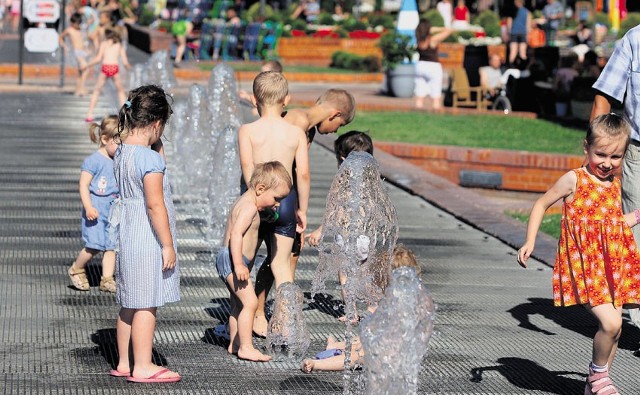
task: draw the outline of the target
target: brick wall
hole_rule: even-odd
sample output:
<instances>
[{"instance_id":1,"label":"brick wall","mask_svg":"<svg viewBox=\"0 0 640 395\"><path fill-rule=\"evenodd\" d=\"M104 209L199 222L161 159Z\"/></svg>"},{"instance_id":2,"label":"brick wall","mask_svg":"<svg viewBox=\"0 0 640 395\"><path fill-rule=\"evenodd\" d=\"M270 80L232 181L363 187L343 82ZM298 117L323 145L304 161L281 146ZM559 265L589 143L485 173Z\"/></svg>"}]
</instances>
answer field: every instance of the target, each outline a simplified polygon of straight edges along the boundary
<instances>
[{"instance_id":1,"label":"brick wall","mask_svg":"<svg viewBox=\"0 0 640 395\"><path fill-rule=\"evenodd\" d=\"M455 183L460 184L460 170L495 173L500 173L502 177L502 185L500 189L535 192L545 192L563 174L568 170L582 166L583 157L570 155L550 154L488 149L478 149L463 147L419 145L403 143L375 142L375 147L412 163L430 172L446 178Z\"/></svg>"}]
</instances>

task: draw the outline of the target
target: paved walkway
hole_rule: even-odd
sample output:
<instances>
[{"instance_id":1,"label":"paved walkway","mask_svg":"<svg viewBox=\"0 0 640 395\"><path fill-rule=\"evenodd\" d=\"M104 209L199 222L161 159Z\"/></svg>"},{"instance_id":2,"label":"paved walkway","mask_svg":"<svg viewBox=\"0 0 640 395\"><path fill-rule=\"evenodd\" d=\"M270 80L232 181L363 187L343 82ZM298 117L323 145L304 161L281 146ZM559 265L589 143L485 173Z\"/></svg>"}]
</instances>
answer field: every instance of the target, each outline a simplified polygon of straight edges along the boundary
<instances>
[{"instance_id":1,"label":"paved walkway","mask_svg":"<svg viewBox=\"0 0 640 395\"><path fill-rule=\"evenodd\" d=\"M0 248L0 364L5 394L93 393L270 394L337 394L342 392L342 375L338 373L302 374L295 363L282 362L263 364L247 363L228 356L219 339L213 337L213 328L228 316L226 290L210 264L209 254L197 228L185 215L178 218L179 257L183 272L182 301L159 310L155 359L182 373L185 380L175 385L136 385L105 375L115 360L115 319L118 308L112 296L98 291L95 286L87 294L70 289L66 269L81 247L79 223L80 202L77 191L78 170L83 158L95 149L88 140L83 119L87 100L59 93L3 94L0 109ZM420 373L420 394L581 394L595 326L594 320L581 308L556 309L551 306L550 266L534 261L527 272L516 266L514 248L475 227L483 226L522 235L524 226L505 222L480 200L477 195L381 153L376 153L385 175L399 186L387 185L399 215L400 241L416 252L423 270L423 277L439 307L434 338ZM337 294L329 294L306 304L305 315L313 339L310 354L321 349L327 335L339 336L344 328L335 320ZM326 194L335 170L334 155L316 144L311 149L313 183L309 218L311 227L320 224ZM626 323L613 376L624 394L640 393L637 377L640 361L633 354L640 340L640 331ZM296 280L307 292L317 261L316 251L305 248ZM99 261L90 264L91 283L96 286L99 278ZM110 111L104 102L96 113Z\"/></svg>"}]
</instances>

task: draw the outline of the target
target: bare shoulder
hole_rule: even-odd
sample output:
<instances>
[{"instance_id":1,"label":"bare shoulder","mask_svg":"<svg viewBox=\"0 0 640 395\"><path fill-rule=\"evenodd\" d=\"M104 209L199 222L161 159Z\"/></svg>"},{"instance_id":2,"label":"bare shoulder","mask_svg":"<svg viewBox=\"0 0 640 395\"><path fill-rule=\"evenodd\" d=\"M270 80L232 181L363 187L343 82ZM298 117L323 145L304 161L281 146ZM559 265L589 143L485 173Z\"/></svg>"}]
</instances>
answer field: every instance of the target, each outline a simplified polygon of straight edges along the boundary
<instances>
[{"instance_id":1,"label":"bare shoulder","mask_svg":"<svg viewBox=\"0 0 640 395\"><path fill-rule=\"evenodd\" d=\"M306 111L299 109L292 109L287 111L287 113L284 118L288 122L299 127L304 130L307 130L309 127L309 120Z\"/></svg>"},{"instance_id":2,"label":"bare shoulder","mask_svg":"<svg viewBox=\"0 0 640 395\"><path fill-rule=\"evenodd\" d=\"M255 120L255 121L241 125L240 130L239 128L239 133L244 134L252 134L252 133L260 128L262 123L260 119Z\"/></svg>"}]
</instances>

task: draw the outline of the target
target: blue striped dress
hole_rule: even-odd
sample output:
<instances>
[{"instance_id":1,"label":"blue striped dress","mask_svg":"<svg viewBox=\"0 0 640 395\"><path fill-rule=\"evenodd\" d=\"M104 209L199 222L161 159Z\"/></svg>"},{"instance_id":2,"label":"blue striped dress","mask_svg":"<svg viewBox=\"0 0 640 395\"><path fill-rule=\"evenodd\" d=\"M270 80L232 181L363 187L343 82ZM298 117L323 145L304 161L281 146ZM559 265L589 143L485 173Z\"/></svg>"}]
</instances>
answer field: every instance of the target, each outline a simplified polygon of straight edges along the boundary
<instances>
[{"instance_id":1,"label":"blue striped dress","mask_svg":"<svg viewBox=\"0 0 640 395\"><path fill-rule=\"evenodd\" d=\"M115 274L117 287L116 300L124 308L140 309L162 306L166 303L179 301L180 295L178 264L173 270L162 271L162 249L149 218L144 198L143 179L148 173L163 173L163 192L175 249L176 247L175 213L164 159L160 154L144 146L121 144L114 157L114 169L116 181L120 191L120 201L116 201L114 211L120 211L115 222L119 223L118 230L118 247Z\"/></svg>"}]
</instances>

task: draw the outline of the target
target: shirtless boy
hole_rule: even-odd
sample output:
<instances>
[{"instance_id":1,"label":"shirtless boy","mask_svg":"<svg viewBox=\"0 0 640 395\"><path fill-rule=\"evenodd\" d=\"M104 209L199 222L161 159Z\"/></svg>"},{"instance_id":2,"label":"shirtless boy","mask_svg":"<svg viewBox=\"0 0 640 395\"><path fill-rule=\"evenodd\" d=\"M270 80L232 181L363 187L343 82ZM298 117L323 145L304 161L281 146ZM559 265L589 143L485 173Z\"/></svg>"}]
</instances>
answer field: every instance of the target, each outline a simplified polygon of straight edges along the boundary
<instances>
[{"instance_id":1,"label":"shirtless boy","mask_svg":"<svg viewBox=\"0 0 640 395\"><path fill-rule=\"evenodd\" d=\"M307 139L304 130L288 122L280 116L289 99L287 81L281 73L270 71L259 73L253 84L254 100L261 118L253 122L242 126L239 131L239 142L240 160L244 180L247 184L257 162L280 161L291 175L295 159L296 173L294 180L294 186L289 194L281 203L278 212L280 217L266 229L265 236L271 259L271 270L275 280L276 287L285 282L293 282L293 275L289 261L296 231L301 233L306 227L310 185L309 165Z\"/></svg>"},{"instance_id":2,"label":"shirtless boy","mask_svg":"<svg viewBox=\"0 0 640 395\"><path fill-rule=\"evenodd\" d=\"M230 211L223 243L223 248L219 251L216 261L216 267L221 278L226 284L230 294L231 308L229 323L230 343L228 349L229 354L237 354L238 358L259 362L268 361L272 358L263 354L252 346L252 331L254 314L257 307L257 300L253 286L250 279L250 273L258 243L258 233L260 225L260 212L266 209L276 209L282 199L289 194L292 184L290 174L281 163L273 161L254 165L248 184L248 189L234 204Z\"/></svg>"},{"instance_id":3,"label":"shirtless boy","mask_svg":"<svg viewBox=\"0 0 640 395\"><path fill-rule=\"evenodd\" d=\"M85 48L81 29L82 19L82 15L76 12L71 15L70 20L70 26L61 33L59 37L59 44L64 49L65 53L69 53L69 47L66 43L65 38L68 37L72 47L74 56L76 60L79 72L79 76L74 94L76 96L83 96L87 94L85 87L85 84L88 72L86 59L88 54Z\"/></svg>"}]
</instances>

